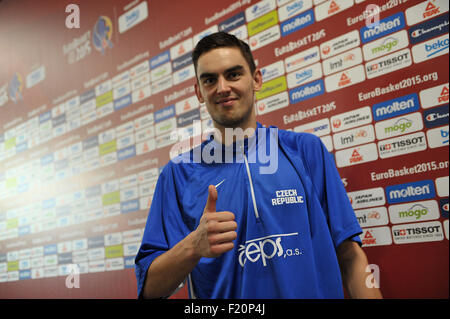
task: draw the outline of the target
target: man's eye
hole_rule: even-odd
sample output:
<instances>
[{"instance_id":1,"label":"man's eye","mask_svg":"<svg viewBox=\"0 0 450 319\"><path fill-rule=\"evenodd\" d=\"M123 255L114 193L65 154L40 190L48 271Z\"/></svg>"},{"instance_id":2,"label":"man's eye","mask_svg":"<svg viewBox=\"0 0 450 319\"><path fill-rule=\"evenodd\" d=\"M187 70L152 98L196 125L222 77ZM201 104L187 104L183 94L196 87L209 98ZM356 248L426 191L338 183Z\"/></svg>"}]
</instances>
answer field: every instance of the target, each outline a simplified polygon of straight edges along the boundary
<instances>
[{"instance_id":1,"label":"man's eye","mask_svg":"<svg viewBox=\"0 0 450 319\"><path fill-rule=\"evenodd\" d=\"M206 78L203 80L203 84L206 85L210 85L214 83L215 79L213 78Z\"/></svg>"},{"instance_id":2,"label":"man's eye","mask_svg":"<svg viewBox=\"0 0 450 319\"><path fill-rule=\"evenodd\" d=\"M241 74L238 72L233 72L229 74L229 78L232 79L237 79L239 78Z\"/></svg>"}]
</instances>

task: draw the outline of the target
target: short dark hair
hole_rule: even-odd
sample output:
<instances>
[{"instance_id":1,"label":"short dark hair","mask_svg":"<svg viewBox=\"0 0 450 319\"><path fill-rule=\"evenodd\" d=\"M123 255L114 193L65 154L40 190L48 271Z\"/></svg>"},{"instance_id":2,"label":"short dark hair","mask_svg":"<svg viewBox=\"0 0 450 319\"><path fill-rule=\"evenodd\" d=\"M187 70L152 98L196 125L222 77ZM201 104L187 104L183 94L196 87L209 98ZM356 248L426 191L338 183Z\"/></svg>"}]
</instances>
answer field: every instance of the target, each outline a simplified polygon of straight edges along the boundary
<instances>
[{"instance_id":1,"label":"short dark hair","mask_svg":"<svg viewBox=\"0 0 450 319\"><path fill-rule=\"evenodd\" d=\"M217 32L202 38L196 45L192 54L192 58L196 74L197 74L197 68L198 60L202 54L206 53L212 50L217 48L228 47L235 47L239 49L247 62L249 67L252 74L256 71L256 67L252 53L248 44L234 36L225 32Z\"/></svg>"}]
</instances>

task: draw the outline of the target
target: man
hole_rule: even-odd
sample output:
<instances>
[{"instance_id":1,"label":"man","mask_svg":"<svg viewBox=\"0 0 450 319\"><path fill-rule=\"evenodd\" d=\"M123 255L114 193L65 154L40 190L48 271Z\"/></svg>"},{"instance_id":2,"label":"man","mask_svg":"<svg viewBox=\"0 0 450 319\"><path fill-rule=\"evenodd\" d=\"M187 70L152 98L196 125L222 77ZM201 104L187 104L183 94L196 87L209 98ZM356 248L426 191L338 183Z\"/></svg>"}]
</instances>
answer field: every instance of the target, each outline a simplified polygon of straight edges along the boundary
<instances>
[{"instance_id":1,"label":"man","mask_svg":"<svg viewBox=\"0 0 450 319\"><path fill-rule=\"evenodd\" d=\"M343 283L350 297L361 298L381 298L380 290L366 287L368 263L357 235L362 232L352 209L338 173L326 149L318 138L310 134L289 132L272 127L266 129L256 122L254 93L263 85L261 71L256 68L248 45L231 35L220 32L204 38L198 43L192 55L197 77L195 91L200 102L205 103L216 129L215 135L190 152L183 154L165 166L158 180L141 246L136 258L136 271L139 297L150 298L168 297L187 278L190 297L207 298L343 298ZM263 161L253 159L267 151L269 146L270 159L276 160L277 169L263 172ZM251 132L248 138L223 139L230 129ZM204 159L213 152L219 154L214 161ZM194 161L195 154L202 154L202 160Z\"/></svg>"}]
</instances>

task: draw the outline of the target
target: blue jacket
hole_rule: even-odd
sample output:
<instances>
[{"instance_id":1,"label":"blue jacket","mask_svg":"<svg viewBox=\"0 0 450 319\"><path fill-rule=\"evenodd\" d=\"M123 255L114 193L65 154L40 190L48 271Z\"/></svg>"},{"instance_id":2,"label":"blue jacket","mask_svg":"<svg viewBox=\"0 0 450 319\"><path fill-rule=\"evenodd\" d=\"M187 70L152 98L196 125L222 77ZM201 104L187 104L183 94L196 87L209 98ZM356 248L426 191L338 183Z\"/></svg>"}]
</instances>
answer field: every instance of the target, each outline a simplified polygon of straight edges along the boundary
<instances>
[{"instance_id":1,"label":"blue jacket","mask_svg":"<svg viewBox=\"0 0 450 319\"><path fill-rule=\"evenodd\" d=\"M362 233L332 158L319 138L311 134L285 131L272 126L267 129L258 123L256 134L245 140L245 144L240 147L235 143L227 148L211 138L189 152L183 154L168 163L162 171L156 186L141 246L135 260L139 297L142 290L148 267L155 258L168 250L197 228L206 203L209 185L217 185L218 196L216 211L233 211L238 226L234 249L216 258L202 258L188 277L190 298L343 298L342 282L335 249L345 240L350 238L360 243L358 235Z\"/></svg>"}]
</instances>

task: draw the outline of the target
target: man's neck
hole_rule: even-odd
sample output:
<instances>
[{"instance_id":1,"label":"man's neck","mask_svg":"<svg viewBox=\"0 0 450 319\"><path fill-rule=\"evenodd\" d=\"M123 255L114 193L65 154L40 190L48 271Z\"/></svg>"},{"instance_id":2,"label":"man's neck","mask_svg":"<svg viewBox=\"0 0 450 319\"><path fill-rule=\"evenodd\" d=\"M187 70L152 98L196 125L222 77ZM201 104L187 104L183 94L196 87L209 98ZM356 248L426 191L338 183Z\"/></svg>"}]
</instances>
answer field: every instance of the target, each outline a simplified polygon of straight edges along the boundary
<instances>
[{"instance_id":1,"label":"man's neck","mask_svg":"<svg viewBox=\"0 0 450 319\"><path fill-rule=\"evenodd\" d=\"M214 122L214 125L216 129L214 133L214 139L219 143L223 143L226 147L237 141L242 140L246 138L252 137L255 133L257 126L256 120L252 120L247 123L243 123L235 127L224 127Z\"/></svg>"}]
</instances>

